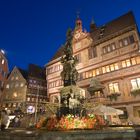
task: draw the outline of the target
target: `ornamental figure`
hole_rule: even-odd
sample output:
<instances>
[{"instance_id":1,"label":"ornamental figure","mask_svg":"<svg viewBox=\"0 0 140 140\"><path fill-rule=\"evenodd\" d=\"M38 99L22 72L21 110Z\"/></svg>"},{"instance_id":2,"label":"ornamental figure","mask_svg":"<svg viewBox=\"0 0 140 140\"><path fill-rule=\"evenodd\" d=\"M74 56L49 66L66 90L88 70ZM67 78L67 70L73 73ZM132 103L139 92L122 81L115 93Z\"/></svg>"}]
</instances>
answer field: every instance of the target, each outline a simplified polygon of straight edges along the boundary
<instances>
[{"instance_id":1,"label":"ornamental figure","mask_svg":"<svg viewBox=\"0 0 140 140\"><path fill-rule=\"evenodd\" d=\"M61 62L63 66L63 71L61 72L61 76L64 84L64 88L65 86L76 85L76 82L78 78L78 73L75 67L77 63L77 61L76 57L73 56L72 43L73 36L72 31L71 29L68 29L67 33L67 37L66 42L64 46L64 54L61 58Z\"/></svg>"}]
</instances>

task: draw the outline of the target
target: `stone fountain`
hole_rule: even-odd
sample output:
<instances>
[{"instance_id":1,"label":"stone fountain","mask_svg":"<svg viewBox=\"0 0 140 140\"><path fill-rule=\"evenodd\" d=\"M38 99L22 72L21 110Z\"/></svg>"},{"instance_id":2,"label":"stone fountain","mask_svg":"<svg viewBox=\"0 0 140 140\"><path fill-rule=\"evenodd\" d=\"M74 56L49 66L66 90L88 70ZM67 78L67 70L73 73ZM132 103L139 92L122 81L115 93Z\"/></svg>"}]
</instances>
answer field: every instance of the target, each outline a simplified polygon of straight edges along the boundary
<instances>
[{"instance_id":1,"label":"stone fountain","mask_svg":"<svg viewBox=\"0 0 140 140\"><path fill-rule=\"evenodd\" d=\"M84 90L80 88L76 85L76 81L78 80L78 73L76 69L77 60L76 57L73 56L72 41L73 37L71 28L70 30L69 28L67 32L67 37L66 42L64 46L64 54L61 58L61 63L63 66L63 72L62 70L61 75L64 85L64 87L60 90L61 102L61 107L59 111L60 111L60 116L70 114L77 115L79 116L81 112L82 107L81 104L84 98L85 98L85 94Z\"/></svg>"}]
</instances>

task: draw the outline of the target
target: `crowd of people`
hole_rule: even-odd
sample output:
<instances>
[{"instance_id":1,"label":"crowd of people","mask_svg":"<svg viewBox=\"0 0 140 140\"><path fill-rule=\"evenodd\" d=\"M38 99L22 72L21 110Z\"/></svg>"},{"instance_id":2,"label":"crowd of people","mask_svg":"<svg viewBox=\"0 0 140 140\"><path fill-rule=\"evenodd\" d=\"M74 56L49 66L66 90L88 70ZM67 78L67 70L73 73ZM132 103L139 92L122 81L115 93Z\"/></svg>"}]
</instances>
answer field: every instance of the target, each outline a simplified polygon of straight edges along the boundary
<instances>
[{"instance_id":1,"label":"crowd of people","mask_svg":"<svg viewBox=\"0 0 140 140\"><path fill-rule=\"evenodd\" d=\"M9 126L12 127L19 127L20 125L20 115L15 115L14 118L11 119L9 116L8 112L6 110L2 110L0 114L0 127L1 131L3 131L9 127Z\"/></svg>"}]
</instances>

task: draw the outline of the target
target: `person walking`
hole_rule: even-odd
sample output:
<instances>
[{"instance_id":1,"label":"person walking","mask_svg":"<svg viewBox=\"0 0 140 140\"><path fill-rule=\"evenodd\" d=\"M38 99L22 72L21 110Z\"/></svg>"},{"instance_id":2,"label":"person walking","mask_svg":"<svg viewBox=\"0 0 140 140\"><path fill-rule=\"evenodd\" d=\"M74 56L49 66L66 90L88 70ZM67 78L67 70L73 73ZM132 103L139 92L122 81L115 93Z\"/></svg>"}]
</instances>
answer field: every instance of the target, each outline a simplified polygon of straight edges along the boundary
<instances>
[{"instance_id":1,"label":"person walking","mask_svg":"<svg viewBox=\"0 0 140 140\"><path fill-rule=\"evenodd\" d=\"M9 121L9 117L6 111L7 110L2 110L1 113L1 131L3 131L7 128L8 128Z\"/></svg>"}]
</instances>

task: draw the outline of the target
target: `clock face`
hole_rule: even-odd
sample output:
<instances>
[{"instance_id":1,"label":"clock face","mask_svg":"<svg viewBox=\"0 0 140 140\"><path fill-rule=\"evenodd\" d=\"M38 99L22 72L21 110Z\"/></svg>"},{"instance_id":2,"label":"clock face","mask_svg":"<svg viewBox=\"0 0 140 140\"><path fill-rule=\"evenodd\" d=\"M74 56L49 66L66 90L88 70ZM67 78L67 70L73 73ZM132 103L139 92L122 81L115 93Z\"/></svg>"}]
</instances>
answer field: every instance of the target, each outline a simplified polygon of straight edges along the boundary
<instances>
[{"instance_id":1,"label":"clock face","mask_svg":"<svg viewBox=\"0 0 140 140\"><path fill-rule=\"evenodd\" d=\"M80 33L77 33L73 36L77 39L80 37Z\"/></svg>"}]
</instances>

